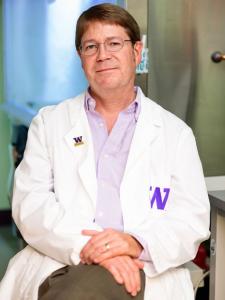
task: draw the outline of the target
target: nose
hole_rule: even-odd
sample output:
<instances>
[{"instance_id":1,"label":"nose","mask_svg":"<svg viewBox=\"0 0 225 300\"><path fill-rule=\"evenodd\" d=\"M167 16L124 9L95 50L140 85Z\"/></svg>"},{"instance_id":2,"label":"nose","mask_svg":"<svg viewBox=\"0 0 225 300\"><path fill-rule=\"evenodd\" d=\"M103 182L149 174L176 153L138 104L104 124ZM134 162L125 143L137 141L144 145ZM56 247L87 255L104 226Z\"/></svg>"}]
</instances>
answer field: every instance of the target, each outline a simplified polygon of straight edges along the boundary
<instances>
[{"instance_id":1,"label":"nose","mask_svg":"<svg viewBox=\"0 0 225 300\"><path fill-rule=\"evenodd\" d=\"M99 44L99 45L97 53L97 60L100 61L108 59L111 57L111 53L108 51L107 51L104 43L103 43Z\"/></svg>"}]
</instances>

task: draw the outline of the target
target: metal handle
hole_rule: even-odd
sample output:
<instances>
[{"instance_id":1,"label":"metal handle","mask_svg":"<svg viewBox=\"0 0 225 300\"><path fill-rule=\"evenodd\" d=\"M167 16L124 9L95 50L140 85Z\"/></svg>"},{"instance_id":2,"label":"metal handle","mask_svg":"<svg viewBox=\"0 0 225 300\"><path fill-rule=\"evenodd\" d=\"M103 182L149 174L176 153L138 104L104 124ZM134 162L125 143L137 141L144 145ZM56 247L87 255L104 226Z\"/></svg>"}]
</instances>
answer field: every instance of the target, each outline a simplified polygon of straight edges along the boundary
<instances>
[{"instance_id":1,"label":"metal handle","mask_svg":"<svg viewBox=\"0 0 225 300\"><path fill-rule=\"evenodd\" d=\"M218 63L222 61L223 60L225 60L225 54L220 53L222 52L217 51L215 52L211 55L211 57L212 61L216 63Z\"/></svg>"}]
</instances>

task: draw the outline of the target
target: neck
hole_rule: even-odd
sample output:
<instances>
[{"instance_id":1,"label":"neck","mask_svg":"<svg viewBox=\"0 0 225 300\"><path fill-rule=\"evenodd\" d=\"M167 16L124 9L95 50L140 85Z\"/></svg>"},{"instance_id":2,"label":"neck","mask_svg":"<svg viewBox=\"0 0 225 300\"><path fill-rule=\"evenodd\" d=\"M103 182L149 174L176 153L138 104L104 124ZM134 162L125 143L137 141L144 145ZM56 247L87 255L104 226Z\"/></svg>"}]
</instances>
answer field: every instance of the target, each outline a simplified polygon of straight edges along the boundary
<instances>
[{"instance_id":1,"label":"neck","mask_svg":"<svg viewBox=\"0 0 225 300\"><path fill-rule=\"evenodd\" d=\"M132 88L119 91L112 90L112 92L108 91L104 93L104 91L101 91L101 94L96 93L95 91L90 88L90 92L91 96L95 99L96 103L96 111L98 111L105 120L107 125L108 132L110 133L115 123L120 112L126 108L130 103L132 103L136 96L136 95L135 91L133 86Z\"/></svg>"},{"instance_id":2,"label":"neck","mask_svg":"<svg viewBox=\"0 0 225 300\"><path fill-rule=\"evenodd\" d=\"M105 114L119 114L119 112L123 110L135 99L136 95L135 90L134 92L134 87L133 87L128 90L127 89L123 89L119 91L112 90L112 91L107 90L106 92L102 91L101 92L100 94L95 92L94 90L90 89L90 93L93 98L95 99L96 103L96 110L100 113L104 115Z\"/></svg>"}]
</instances>

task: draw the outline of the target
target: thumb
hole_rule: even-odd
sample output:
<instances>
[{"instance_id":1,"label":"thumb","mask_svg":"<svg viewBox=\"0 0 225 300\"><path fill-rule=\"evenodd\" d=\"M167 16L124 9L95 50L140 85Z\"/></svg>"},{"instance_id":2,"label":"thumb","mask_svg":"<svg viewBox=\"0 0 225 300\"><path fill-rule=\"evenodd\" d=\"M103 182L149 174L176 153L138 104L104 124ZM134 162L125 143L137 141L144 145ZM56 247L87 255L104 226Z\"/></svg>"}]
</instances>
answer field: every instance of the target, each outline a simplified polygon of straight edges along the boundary
<instances>
[{"instance_id":1,"label":"thumb","mask_svg":"<svg viewBox=\"0 0 225 300\"><path fill-rule=\"evenodd\" d=\"M144 262L139 260L140 259L134 259L134 263L135 262L139 269L143 269L144 267Z\"/></svg>"}]
</instances>

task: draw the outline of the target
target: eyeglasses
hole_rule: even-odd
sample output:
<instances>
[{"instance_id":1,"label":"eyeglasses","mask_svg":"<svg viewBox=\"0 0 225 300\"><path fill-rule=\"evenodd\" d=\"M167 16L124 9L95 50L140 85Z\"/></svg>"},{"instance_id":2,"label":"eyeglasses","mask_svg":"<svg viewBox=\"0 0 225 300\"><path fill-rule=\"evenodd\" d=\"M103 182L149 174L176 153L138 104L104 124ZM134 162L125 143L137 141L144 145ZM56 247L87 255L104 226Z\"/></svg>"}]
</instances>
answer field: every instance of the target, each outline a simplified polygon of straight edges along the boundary
<instances>
[{"instance_id":1,"label":"eyeglasses","mask_svg":"<svg viewBox=\"0 0 225 300\"><path fill-rule=\"evenodd\" d=\"M104 41L104 43L98 43L94 41L87 41L81 44L80 49L81 53L86 56L90 56L96 54L99 48L100 44L104 44L105 50L106 50L110 52L116 52L120 50L124 47L125 42L129 42L127 41L133 42L129 39L123 40L122 38L116 37L112 37L114 38L109 38Z\"/></svg>"}]
</instances>

